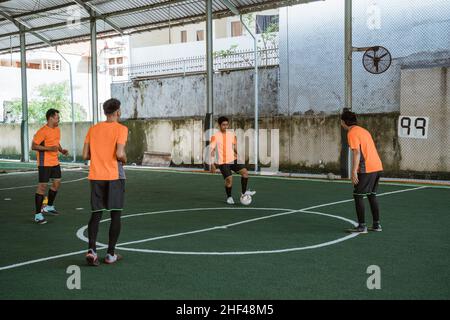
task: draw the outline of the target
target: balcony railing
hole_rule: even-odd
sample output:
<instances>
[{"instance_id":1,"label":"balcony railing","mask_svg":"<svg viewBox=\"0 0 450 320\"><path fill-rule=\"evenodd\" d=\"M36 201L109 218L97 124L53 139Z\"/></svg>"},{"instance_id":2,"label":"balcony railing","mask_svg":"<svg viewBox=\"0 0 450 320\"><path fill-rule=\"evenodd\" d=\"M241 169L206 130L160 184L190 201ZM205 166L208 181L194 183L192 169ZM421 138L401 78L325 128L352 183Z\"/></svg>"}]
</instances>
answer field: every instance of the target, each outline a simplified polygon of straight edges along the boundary
<instances>
[{"instance_id":1,"label":"balcony railing","mask_svg":"<svg viewBox=\"0 0 450 320\"><path fill-rule=\"evenodd\" d=\"M119 77L113 77L113 81L120 81L164 75L180 74L184 75L188 74L206 72L206 60L205 55L151 62L133 65L123 67L123 76ZM232 70L235 69L254 68L254 50L237 50L232 52L222 53L216 53L214 59L214 71ZM262 49L258 50L258 67L274 66L279 64L279 51L277 47Z\"/></svg>"}]
</instances>

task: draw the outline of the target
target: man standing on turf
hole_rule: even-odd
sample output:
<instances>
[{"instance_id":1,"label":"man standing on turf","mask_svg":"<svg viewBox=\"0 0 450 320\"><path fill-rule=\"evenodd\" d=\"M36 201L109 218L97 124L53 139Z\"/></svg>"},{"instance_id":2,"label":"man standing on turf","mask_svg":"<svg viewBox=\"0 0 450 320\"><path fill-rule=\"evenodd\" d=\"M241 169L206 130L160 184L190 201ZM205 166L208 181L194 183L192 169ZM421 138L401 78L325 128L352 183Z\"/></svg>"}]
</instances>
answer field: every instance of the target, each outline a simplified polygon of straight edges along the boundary
<instances>
[{"instance_id":1,"label":"man standing on turf","mask_svg":"<svg viewBox=\"0 0 450 320\"><path fill-rule=\"evenodd\" d=\"M247 190L247 185L249 176L248 171L243 164L239 164L237 160L237 140L233 130L228 130L229 126L229 119L223 116L218 119L220 131L217 132L212 136L210 145L211 149L211 164L210 171L215 174L216 168L214 163L216 147L218 151L218 162L219 168L225 180L225 189L227 197L226 203L230 204L234 204L234 201L232 197L232 171L241 174L241 179L242 195L247 194L252 196L257 192L253 191Z\"/></svg>"},{"instance_id":2,"label":"man standing on turf","mask_svg":"<svg viewBox=\"0 0 450 320\"><path fill-rule=\"evenodd\" d=\"M356 114L345 108L341 118L341 124L344 129L348 131L347 135L349 147L351 148L353 157L352 166L351 177L354 187L354 197L357 215L359 225L355 228L347 231L354 233L367 233L367 228L365 222L364 196L368 197L369 202L373 218L373 226L368 230L375 231L382 231L379 214L379 208L377 200L377 193L378 183L383 169L381 161L371 135L367 130L357 125L357 119Z\"/></svg>"},{"instance_id":3,"label":"man standing on turf","mask_svg":"<svg viewBox=\"0 0 450 320\"><path fill-rule=\"evenodd\" d=\"M46 113L47 124L38 130L35 135L32 142L32 150L36 151L38 168L39 182L35 196L35 204L36 208L34 221L38 224L44 224L47 222L42 213L58 215L58 213L53 205L59 188L61 183L61 171L58 156L58 152L68 156L68 151L62 148L60 144L59 111L55 109L49 109ZM48 193L48 204L43 209L42 206L48 183L50 179L54 179Z\"/></svg>"},{"instance_id":4,"label":"man standing on turf","mask_svg":"<svg viewBox=\"0 0 450 320\"><path fill-rule=\"evenodd\" d=\"M120 101L116 99L109 99L103 105L104 112L107 118L105 122L98 123L89 129L85 141L83 151L83 160L90 160L90 166L88 178L91 185L91 204L92 214L88 226L89 249L86 255L86 259L89 265L95 266L99 265L96 249L96 241L100 222L103 210L110 212L111 218L111 222L109 232L109 241L108 250L104 262L108 264L112 264L121 259L121 255L115 254L115 247L120 233L121 225L121 214L123 209L125 189L125 174L123 166L127 161L125 151L125 147L128 135L128 128L118 123L121 114L120 109Z\"/></svg>"}]
</instances>

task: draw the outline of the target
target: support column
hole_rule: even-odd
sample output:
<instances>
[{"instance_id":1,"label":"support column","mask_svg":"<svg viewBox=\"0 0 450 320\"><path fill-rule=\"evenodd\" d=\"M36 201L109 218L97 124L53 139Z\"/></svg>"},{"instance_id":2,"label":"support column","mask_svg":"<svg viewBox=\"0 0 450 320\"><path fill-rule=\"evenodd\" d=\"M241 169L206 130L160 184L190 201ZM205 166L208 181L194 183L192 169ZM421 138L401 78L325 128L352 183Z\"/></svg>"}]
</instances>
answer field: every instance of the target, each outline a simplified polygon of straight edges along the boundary
<instances>
[{"instance_id":1,"label":"support column","mask_svg":"<svg viewBox=\"0 0 450 320\"><path fill-rule=\"evenodd\" d=\"M345 53L344 51L345 59L345 103L344 108L352 109L352 56L353 52L352 45L352 0L345 0ZM348 178L350 173L350 165L349 148L347 138L347 132L341 128L341 152L340 159L341 167L340 165L341 175L342 178Z\"/></svg>"},{"instance_id":2,"label":"support column","mask_svg":"<svg viewBox=\"0 0 450 320\"><path fill-rule=\"evenodd\" d=\"M213 105L214 101L213 96L213 78L214 74L213 65L213 37L212 4L212 0L206 0L206 67L207 71L206 82L206 107L205 128L205 132L213 128L213 117L214 109ZM206 148L209 144L210 136L207 137Z\"/></svg>"},{"instance_id":3,"label":"support column","mask_svg":"<svg viewBox=\"0 0 450 320\"><path fill-rule=\"evenodd\" d=\"M28 112L28 108L27 85L27 74L26 51L26 44L25 29L22 25L20 28L20 39L21 61L21 79L22 101L22 111L21 134L21 162L29 162L29 153L30 145L29 147Z\"/></svg>"},{"instance_id":4,"label":"support column","mask_svg":"<svg viewBox=\"0 0 450 320\"><path fill-rule=\"evenodd\" d=\"M93 122L95 125L98 121L98 88L97 65L97 38L96 19L97 18L93 17L90 22L91 38L91 71L92 93L92 106Z\"/></svg>"}]
</instances>

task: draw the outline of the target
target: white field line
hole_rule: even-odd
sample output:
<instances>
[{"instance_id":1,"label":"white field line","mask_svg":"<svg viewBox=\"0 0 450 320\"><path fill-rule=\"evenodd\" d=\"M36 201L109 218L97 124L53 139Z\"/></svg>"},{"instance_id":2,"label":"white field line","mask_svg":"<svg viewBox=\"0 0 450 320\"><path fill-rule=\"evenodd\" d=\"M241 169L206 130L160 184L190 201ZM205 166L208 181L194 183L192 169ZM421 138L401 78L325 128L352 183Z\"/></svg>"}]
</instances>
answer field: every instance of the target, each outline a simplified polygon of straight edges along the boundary
<instances>
[{"instance_id":1,"label":"white field line","mask_svg":"<svg viewBox=\"0 0 450 320\"><path fill-rule=\"evenodd\" d=\"M80 251L72 252L65 254L58 255L45 258L37 259L11 265L2 267L0 267L0 271L19 267L36 263L44 261L47 261L69 256L76 255L86 252L86 250L82 250ZM353 201L353 198L348 200L339 201L310 207L302 209L289 211L289 215L295 212L310 211L317 208ZM410 189L407 189L390 192L380 194L377 196L383 196L387 195L400 193L423 189L428 187L422 186L423 187L418 187ZM121 246L126 244L118 244L117 247ZM102 247L97 250L105 249L105 247ZM212 228L217 230L217 227ZM132 249L136 252L138 250ZM353 236L350 235L346 237ZM151 252L156 252L155 250ZM320 213L324 215L326 214ZM293 249L286 249L289 250ZM279 215L281 214L276 214Z\"/></svg>"}]
</instances>

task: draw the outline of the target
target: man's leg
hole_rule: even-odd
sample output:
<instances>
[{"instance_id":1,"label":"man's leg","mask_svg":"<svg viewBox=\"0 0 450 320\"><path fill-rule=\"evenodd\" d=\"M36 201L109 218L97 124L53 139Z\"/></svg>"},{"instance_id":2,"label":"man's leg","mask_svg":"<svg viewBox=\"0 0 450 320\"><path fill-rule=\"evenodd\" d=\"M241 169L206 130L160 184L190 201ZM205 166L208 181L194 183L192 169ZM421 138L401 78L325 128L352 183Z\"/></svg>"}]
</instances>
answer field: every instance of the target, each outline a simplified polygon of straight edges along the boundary
<instances>
[{"instance_id":1,"label":"man's leg","mask_svg":"<svg viewBox=\"0 0 450 320\"><path fill-rule=\"evenodd\" d=\"M114 256L115 247L117 243L120 234L121 228L121 212L123 211L118 211L114 210L110 212L111 216L111 222L109 232L109 240L108 249L107 253L111 255L112 256Z\"/></svg>"},{"instance_id":2,"label":"man's leg","mask_svg":"<svg viewBox=\"0 0 450 320\"><path fill-rule=\"evenodd\" d=\"M96 242L98 233L99 225L100 222L102 217L102 211L94 211L96 212L92 212L90 220L88 226L88 240L89 238L88 249L89 249L96 253Z\"/></svg>"},{"instance_id":3,"label":"man's leg","mask_svg":"<svg viewBox=\"0 0 450 320\"><path fill-rule=\"evenodd\" d=\"M232 197L232 177L231 175L225 178L225 189L227 197L228 198Z\"/></svg>"},{"instance_id":4,"label":"man's leg","mask_svg":"<svg viewBox=\"0 0 450 320\"><path fill-rule=\"evenodd\" d=\"M241 182L242 194L245 194L247 190L248 178L249 180L248 170L245 168L244 168L239 171L239 172L241 176Z\"/></svg>"},{"instance_id":5,"label":"man's leg","mask_svg":"<svg viewBox=\"0 0 450 320\"><path fill-rule=\"evenodd\" d=\"M371 194L367 196L370 204L374 224L375 224L379 223L380 219L379 214L379 208L377 199L376 194Z\"/></svg>"},{"instance_id":6,"label":"man's leg","mask_svg":"<svg viewBox=\"0 0 450 320\"><path fill-rule=\"evenodd\" d=\"M379 211L379 207L377 199L377 192L379 180L381 176L380 172L373 175L375 175L373 185L371 189L371 192L368 196L368 198L372 214L373 220L373 224L371 229L370 227L370 230L375 231L381 231L380 216Z\"/></svg>"},{"instance_id":7,"label":"man's leg","mask_svg":"<svg viewBox=\"0 0 450 320\"><path fill-rule=\"evenodd\" d=\"M39 183L36 190L35 197L35 214L40 214L44 198L45 193L47 188L47 183Z\"/></svg>"},{"instance_id":8,"label":"man's leg","mask_svg":"<svg viewBox=\"0 0 450 320\"><path fill-rule=\"evenodd\" d=\"M54 201L56 197L58 189L60 188L61 183L61 179L54 179L52 185L49 190L48 195L48 204L49 206L53 206Z\"/></svg>"},{"instance_id":9,"label":"man's leg","mask_svg":"<svg viewBox=\"0 0 450 320\"><path fill-rule=\"evenodd\" d=\"M116 262L122 258L121 255L115 253L115 248L120 234L121 228L121 215L124 204L125 188L125 179L118 179L120 180L109 181L109 191L108 196L107 205L111 215L111 222L109 232L109 238L108 249L107 254L104 261L108 264L111 264Z\"/></svg>"},{"instance_id":10,"label":"man's leg","mask_svg":"<svg viewBox=\"0 0 450 320\"><path fill-rule=\"evenodd\" d=\"M88 252L86 255L86 259L89 265L94 266L98 266L99 262L98 257L96 251L96 242L98 233L99 225L102 215L103 209L105 208L104 204L104 200L106 192L105 187L105 181L98 181L90 180L91 188L91 208L92 212L90 220L88 224Z\"/></svg>"},{"instance_id":11,"label":"man's leg","mask_svg":"<svg viewBox=\"0 0 450 320\"><path fill-rule=\"evenodd\" d=\"M358 221L359 225L364 225L365 223L365 214L364 197L363 195L355 194L354 195L355 205L357 216Z\"/></svg>"},{"instance_id":12,"label":"man's leg","mask_svg":"<svg viewBox=\"0 0 450 320\"><path fill-rule=\"evenodd\" d=\"M358 184L354 186L354 190L353 195L355 203L355 207L357 215L358 223L358 227L348 230L349 232L360 233L367 233L367 228L365 224L365 214L364 197L368 192L367 188L368 188L368 174L358 174L358 180L359 180Z\"/></svg>"}]
</instances>

